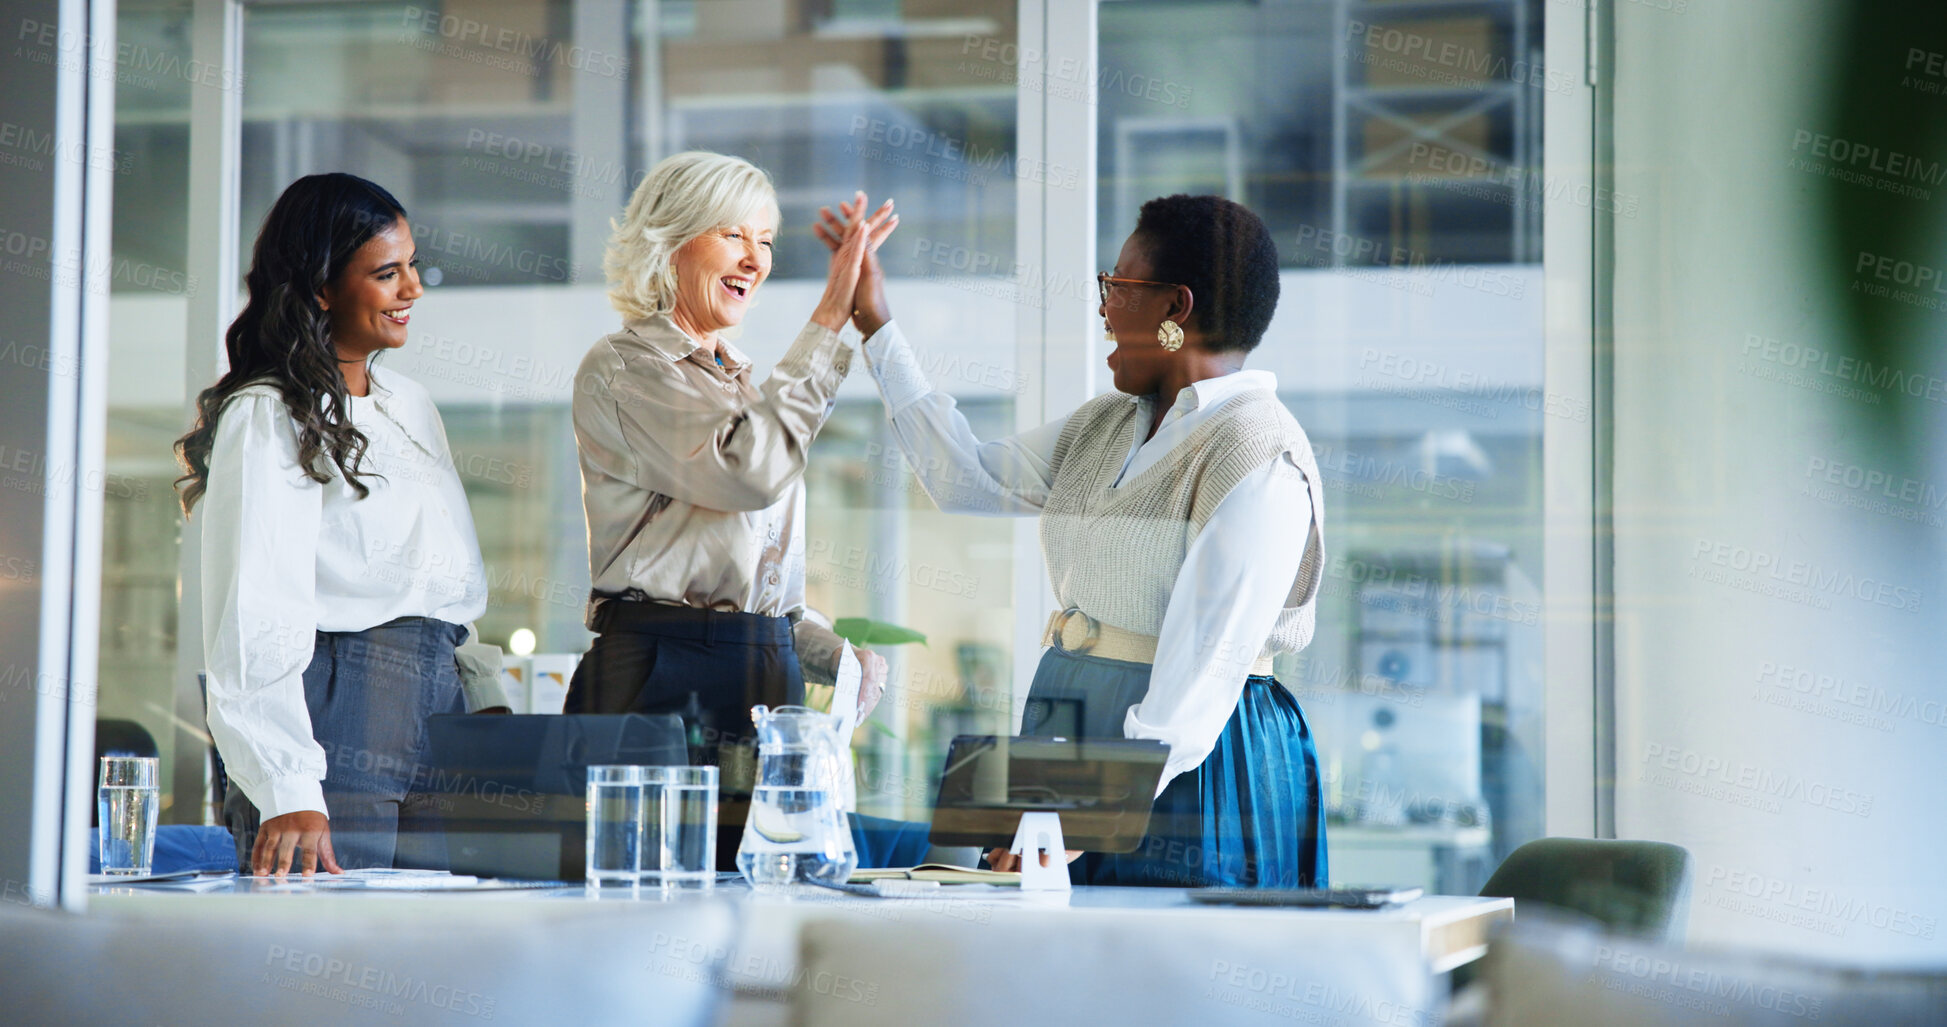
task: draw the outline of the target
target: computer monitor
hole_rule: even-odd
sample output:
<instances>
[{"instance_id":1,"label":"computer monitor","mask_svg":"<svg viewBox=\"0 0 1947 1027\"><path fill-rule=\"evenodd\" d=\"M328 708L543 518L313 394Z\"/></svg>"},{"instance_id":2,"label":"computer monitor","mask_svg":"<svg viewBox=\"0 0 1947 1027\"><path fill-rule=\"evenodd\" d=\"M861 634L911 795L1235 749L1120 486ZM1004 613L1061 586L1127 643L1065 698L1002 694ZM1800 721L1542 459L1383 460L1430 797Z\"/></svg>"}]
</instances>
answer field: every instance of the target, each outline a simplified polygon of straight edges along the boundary
<instances>
[{"instance_id":1,"label":"computer monitor","mask_svg":"<svg viewBox=\"0 0 1947 1027\"><path fill-rule=\"evenodd\" d=\"M1086 703L1082 698L1028 699L1024 707L1023 728L1032 730L1035 736L1074 738L1085 735L1086 715Z\"/></svg>"},{"instance_id":2,"label":"computer monitor","mask_svg":"<svg viewBox=\"0 0 1947 1027\"><path fill-rule=\"evenodd\" d=\"M589 765L620 764L653 766L684 765L689 762L681 718L675 715L443 715L429 718L429 770L422 786L435 794L435 815L444 829L450 869L456 873L505 878L577 881L585 876L586 772Z\"/></svg>"},{"instance_id":3,"label":"computer monitor","mask_svg":"<svg viewBox=\"0 0 1947 1027\"><path fill-rule=\"evenodd\" d=\"M1133 852L1147 832L1153 801L1168 754L1168 746L1152 740L982 736L957 736L947 754L930 834L933 845L994 847L1011 844L1023 812L1058 812L1066 847L1096 852Z\"/></svg>"}]
</instances>

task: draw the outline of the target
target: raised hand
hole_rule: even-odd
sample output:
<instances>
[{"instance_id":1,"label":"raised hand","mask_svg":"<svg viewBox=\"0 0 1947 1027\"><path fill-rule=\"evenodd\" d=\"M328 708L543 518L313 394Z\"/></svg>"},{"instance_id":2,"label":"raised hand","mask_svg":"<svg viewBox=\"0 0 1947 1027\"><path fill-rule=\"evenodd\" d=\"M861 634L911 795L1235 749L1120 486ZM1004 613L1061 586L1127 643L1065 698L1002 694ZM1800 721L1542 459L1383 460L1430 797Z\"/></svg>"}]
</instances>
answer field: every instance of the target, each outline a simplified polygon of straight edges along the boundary
<instances>
[{"instance_id":1,"label":"raised hand","mask_svg":"<svg viewBox=\"0 0 1947 1027\"><path fill-rule=\"evenodd\" d=\"M893 203L889 200L868 217L857 216L866 206L866 197L861 191L848 208L854 212L837 236L829 236L823 225L814 226L819 236L827 242L833 254L825 291L812 315L812 321L837 332L853 313L855 296L867 254L888 236L897 222L897 215L892 212Z\"/></svg>"},{"instance_id":2,"label":"raised hand","mask_svg":"<svg viewBox=\"0 0 1947 1027\"><path fill-rule=\"evenodd\" d=\"M896 215L872 233L868 240L852 304L852 321L864 337L871 338L891 317L884 287L883 267L876 252L898 223ZM834 215L829 207L820 207L820 221L814 224L814 233L836 253L849 232L856 227L866 204L864 193L857 193L851 203L840 202L839 210L843 218Z\"/></svg>"}]
</instances>

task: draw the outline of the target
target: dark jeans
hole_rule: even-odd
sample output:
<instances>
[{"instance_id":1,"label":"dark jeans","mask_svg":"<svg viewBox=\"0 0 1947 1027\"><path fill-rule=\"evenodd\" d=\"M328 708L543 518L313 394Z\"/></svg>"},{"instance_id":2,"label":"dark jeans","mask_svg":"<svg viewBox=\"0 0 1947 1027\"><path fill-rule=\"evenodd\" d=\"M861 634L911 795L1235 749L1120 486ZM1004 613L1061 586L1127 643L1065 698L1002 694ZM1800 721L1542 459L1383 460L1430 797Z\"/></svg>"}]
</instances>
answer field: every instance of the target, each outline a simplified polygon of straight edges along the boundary
<instances>
[{"instance_id":1,"label":"dark jeans","mask_svg":"<svg viewBox=\"0 0 1947 1027\"><path fill-rule=\"evenodd\" d=\"M600 606L594 624L597 636L575 671L564 706L564 713L682 714L689 735L691 763L720 766L719 795L718 870L734 870L756 771L751 707L802 704L805 685L787 619L611 599Z\"/></svg>"},{"instance_id":2,"label":"dark jeans","mask_svg":"<svg viewBox=\"0 0 1947 1027\"><path fill-rule=\"evenodd\" d=\"M328 767L323 787L336 859L344 869L393 866L444 869L448 859L433 807L439 796L422 790L426 780L427 719L432 715L466 712L454 651L467 635L464 627L430 618L405 617L359 632L318 632L303 682L314 737L324 749ZM259 811L233 782L224 801L225 822L237 840L240 867L246 871L260 821Z\"/></svg>"}]
</instances>

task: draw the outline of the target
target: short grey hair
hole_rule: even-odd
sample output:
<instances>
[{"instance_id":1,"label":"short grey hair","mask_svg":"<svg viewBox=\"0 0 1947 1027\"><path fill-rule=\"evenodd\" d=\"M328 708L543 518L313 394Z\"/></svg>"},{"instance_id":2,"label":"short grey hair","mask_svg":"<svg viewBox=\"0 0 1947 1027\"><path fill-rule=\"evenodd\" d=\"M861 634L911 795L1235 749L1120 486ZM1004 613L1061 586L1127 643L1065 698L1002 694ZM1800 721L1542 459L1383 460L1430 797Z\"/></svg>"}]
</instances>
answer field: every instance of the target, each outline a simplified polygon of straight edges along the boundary
<instances>
[{"instance_id":1,"label":"short grey hair","mask_svg":"<svg viewBox=\"0 0 1947 1027\"><path fill-rule=\"evenodd\" d=\"M709 231L744 223L755 215L767 215L774 228L781 219L775 189L766 172L741 158L705 151L687 151L662 159L635 189L620 221L614 222L603 263L611 304L627 319L643 319L672 311L678 283L670 261L676 251L689 241Z\"/></svg>"}]
</instances>

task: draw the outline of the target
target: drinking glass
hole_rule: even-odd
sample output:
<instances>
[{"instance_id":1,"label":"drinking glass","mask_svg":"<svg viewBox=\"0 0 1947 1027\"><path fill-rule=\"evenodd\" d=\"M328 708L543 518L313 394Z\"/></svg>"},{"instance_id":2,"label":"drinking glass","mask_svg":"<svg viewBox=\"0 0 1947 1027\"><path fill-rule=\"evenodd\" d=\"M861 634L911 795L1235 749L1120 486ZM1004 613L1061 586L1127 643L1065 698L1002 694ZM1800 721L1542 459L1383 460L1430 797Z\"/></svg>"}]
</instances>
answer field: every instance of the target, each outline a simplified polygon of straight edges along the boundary
<instances>
[{"instance_id":1,"label":"drinking glass","mask_svg":"<svg viewBox=\"0 0 1947 1027\"><path fill-rule=\"evenodd\" d=\"M590 765L587 772L586 812L587 816L585 877L589 883L617 882L636 883L641 875L642 849L643 767L622 765Z\"/></svg>"},{"instance_id":2,"label":"drinking glass","mask_svg":"<svg viewBox=\"0 0 1947 1027\"><path fill-rule=\"evenodd\" d=\"M153 757L105 756L100 758L97 799L99 827L98 850L102 873L118 875L145 875L151 873L154 843L160 803L158 759Z\"/></svg>"},{"instance_id":3,"label":"drinking glass","mask_svg":"<svg viewBox=\"0 0 1947 1027\"><path fill-rule=\"evenodd\" d=\"M715 885L719 771L715 766L665 766L643 768L645 789L643 815L643 880L663 887L707 890Z\"/></svg>"}]
</instances>

